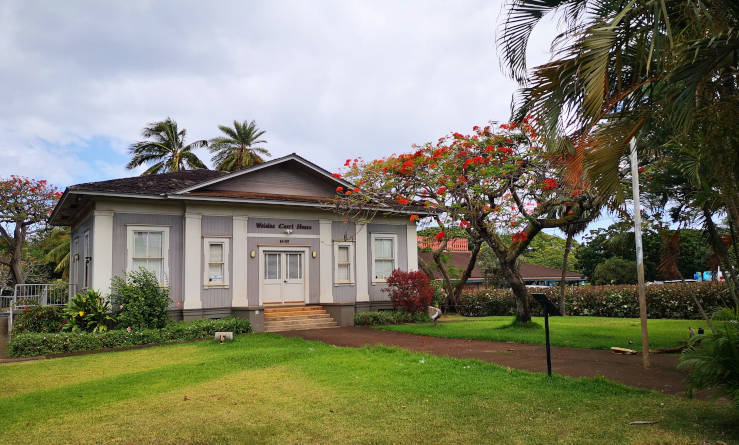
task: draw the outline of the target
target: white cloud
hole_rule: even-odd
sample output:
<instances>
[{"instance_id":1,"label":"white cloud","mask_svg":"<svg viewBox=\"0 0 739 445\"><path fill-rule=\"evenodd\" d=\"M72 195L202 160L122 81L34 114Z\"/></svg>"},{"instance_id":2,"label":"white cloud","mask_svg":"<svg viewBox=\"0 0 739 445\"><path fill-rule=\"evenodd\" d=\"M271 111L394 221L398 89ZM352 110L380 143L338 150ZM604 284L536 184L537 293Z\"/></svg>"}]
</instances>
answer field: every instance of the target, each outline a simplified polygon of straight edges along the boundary
<instances>
[{"instance_id":1,"label":"white cloud","mask_svg":"<svg viewBox=\"0 0 739 445\"><path fill-rule=\"evenodd\" d=\"M502 3L486 1L448 2L352 2L348 1L316 2L287 1L258 3L237 1L203 2L41 2L17 0L6 5L0 13L0 76L4 101L0 114L0 176L12 173L44 177L62 185L130 174L124 167L127 145L137 139L144 124L169 116L188 129L191 140L216 136L217 125L252 118L267 132L268 146L275 156L297 152L330 169L337 168L345 158L360 155L367 159L408 149L411 143L432 140L451 130L465 130L490 119L506 120L515 84L501 73L494 43ZM545 61L554 26L548 21L534 36L529 55L538 62Z\"/></svg>"}]
</instances>

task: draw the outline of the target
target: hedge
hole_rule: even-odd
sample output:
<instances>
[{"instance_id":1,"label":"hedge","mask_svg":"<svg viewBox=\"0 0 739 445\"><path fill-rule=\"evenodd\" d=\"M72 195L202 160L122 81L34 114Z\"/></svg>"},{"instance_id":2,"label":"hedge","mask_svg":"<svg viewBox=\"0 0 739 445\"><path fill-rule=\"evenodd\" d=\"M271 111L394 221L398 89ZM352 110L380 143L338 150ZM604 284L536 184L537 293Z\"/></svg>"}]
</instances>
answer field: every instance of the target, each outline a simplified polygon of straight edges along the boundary
<instances>
[{"instance_id":1,"label":"hedge","mask_svg":"<svg viewBox=\"0 0 739 445\"><path fill-rule=\"evenodd\" d=\"M691 295L695 295L708 314L732 302L726 283L706 282L652 284L646 287L647 310L649 318L684 319L701 319L702 316ZM567 286L566 291L566 306L568 315L594 316L628 318L639 318L639 310L637 285L621 285L619 286ZM515 304L511 290L493 289L463 294L457 307L457 313L468 316L515 315ZM552 287L540 290L559 308L559 288ZM533 315L543 315L540 305L531 299L530 303ZM529 289L530 294L536 290Z\"/></svg>"},{"instance_id":2,"label":"hedge","mask_svg":"<svg viewBox=\"0 0 739 445\"><path fill-rule=\"evenodd\" d=\"M407 323L430 321L429 315L425 312L415 314L404 311L383 311L381 312L363 312L355 314L354 320L354 324L358 326L370 326Z\"/></svg>"},{"instance_id":3,"label":"hedge","mask_svg":"<svg viewBox=\"0 0 739 445\"><path fill-rule=\"evenodd\" d=\"M8 346L8 354L12 357L25 357L83 351L90 351L140 345L162 344L181 341L212 338L217 331L228 331L237 334L247 333L251 331L250 322L246 320L229 317L224 319L216 320L199 320L187 322L172 322L160 329L124 330L112 330L102 333L73 332L53 333L24 333L13 336Z\"/></svg>"}]
</instances>

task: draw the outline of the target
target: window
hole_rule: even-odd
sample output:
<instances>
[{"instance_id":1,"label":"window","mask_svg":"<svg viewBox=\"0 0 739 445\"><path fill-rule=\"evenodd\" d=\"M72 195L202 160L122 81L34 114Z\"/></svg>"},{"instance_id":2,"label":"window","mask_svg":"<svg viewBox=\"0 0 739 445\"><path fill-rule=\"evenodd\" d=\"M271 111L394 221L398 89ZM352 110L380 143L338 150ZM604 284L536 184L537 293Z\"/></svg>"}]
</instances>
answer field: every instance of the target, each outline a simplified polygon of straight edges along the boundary
<instances>
[{"instance_id":1,"label":"window","mask_svg":"<svg viewBox=\"0 0 739 445\"><path fill-rule=\"evenodd\" d=\"M229 255L229 240L226 238L204 238L204 253L205 257L204 266L204 286L228 287L229 283L228 263Z\"/></svg>"},{"instance_id":2,"label":"window","mask_svg":"<svg viewBox=\"0 0 739 445\"><path fill-rule=\"evenodd\" d=\"M354 245L350 242L334 242L334 260L335 264L334 273L334 282L338 284L354 283L354 277L353 263L354 255Z\"/></svg>"},{"instance_id":3,"label":"window","mask_svg":"<svg viewBox=\"0 0 739 445\"><path fill-rule=\"evenodd\" d=\"M289 280L298 280L302 279L302 253L286 253L286 278Z\"/></svg>"},{"instance_id":4,"label":"window","mask_svg":"<svg viewBox=\"0 0 739 445\"><path fill-rule=\"evenodd\" d=\"M128 244L128 272L136 271L142 268L152 272L157 278L160 284L166 284L168 272L169 234L169 227L157 227L127 226Z\"/></svg>"},{"instance_id":5,"label":"window","mask_svg":"<svg viewBox=\"0 0 739 445\"><path fill-rule=\"evenodd\" d=\"M372 274L374 282L384 282L386 279L397 266L397 236L393 234L371 234L372 264Z\"/></svg>"},{"instance_id":6,"label":"window","mask_svg":"<svg viewBox=\"0 0 739 445\"><path fill-rule=\"evenodd\" d=\"M90 264L91 260L90 249L90 240L89 231L84 231L84 259L83 257L84 265L84 275L83 284L84 288L89 288L90 282Z\"/></svg>"},{"instance_id":7,"label":"window","mask_svg":"<svg viewBox=\"0 0 739 445\"><path fill-rule=\"evenodd\" d=\"M280 255L279 253L265 253L264 258L265 259L264 278L272 280L280 279L281 275L280 270L281 266Z\"/></svg>"},{"instance_id":8,"label":"window","mask_svg":"<svg viewBox=\"0 0 739 445\"><path fill-rule=\"evenodd\" d=\"M73 241L72 251L72 255L71 259L72 263L71 272L70 276L73 281L73 284L79 284L79 278L78 274L79 266L79 237L75 237Z\"/></svg>"}]
</instances>

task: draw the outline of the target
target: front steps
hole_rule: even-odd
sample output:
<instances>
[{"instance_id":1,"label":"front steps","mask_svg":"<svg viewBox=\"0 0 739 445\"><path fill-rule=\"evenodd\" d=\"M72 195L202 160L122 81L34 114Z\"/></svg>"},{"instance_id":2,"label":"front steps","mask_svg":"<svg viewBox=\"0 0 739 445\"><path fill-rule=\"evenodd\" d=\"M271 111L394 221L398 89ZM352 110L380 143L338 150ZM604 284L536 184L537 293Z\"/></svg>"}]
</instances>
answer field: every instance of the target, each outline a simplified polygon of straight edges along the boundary
<instances>
[{"instance_id":1,"label":"front steps","mask_svg":"<svg viewBox=\"0 0 739 445\"><path fill-rule=\"evenodd\" d=\"M335 328L339 326L326 311L320 306L298 306L294 307L276 307L264 309L264 332L275 332L314 329Z\"/></svg>"}]
</instances>

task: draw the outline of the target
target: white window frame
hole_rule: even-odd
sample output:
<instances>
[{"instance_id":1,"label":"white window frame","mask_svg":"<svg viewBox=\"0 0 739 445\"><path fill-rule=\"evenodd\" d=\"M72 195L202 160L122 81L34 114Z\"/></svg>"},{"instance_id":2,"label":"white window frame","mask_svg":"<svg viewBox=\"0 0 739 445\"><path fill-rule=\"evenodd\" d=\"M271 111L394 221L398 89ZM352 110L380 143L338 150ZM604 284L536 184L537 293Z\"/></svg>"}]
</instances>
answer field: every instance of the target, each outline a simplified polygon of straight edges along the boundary
<instances>
[{"instance_id":1,"label":"white window frame","mask_svg":"<svg viewBox=\"0 0 739 445\"><path fill-rule=\"evenodd\" d=\"M351 285L355 284L355 273L354 271L355 267L354 246L354 242L334 242L334 285ZM349 271L349 280L338 280L339 272L339 268L338 253L340 247L348 247Z\"/></svg>"},{"instance_id":2,"label":"white window frame","mask_svg":"<svg viewBox=\"0 0 739 445\"><path fill-rule=\"evenodd\" d=\"M376 257L375 250L375 239L393 239L393 266L392 270L398 269L398 249L397 234L379 233L372 233L370 238L371 246L372 278L372 283L385 283L387 279L380 279L376 278L376 272L375 261Z\"/></svg>"},{"instance_id":3,"label":"white window frame","mask_svg":"<svg viewBox=\"0 0 739 445\"><path fill-rule=\"evenodd\" d=\"M83 236L83 288L88 288L90 285L90 281L91 267L90 263L92 260L90 253L90 231L85 229Z\"/></svg>"},{"instance_id":4,"label":"white window frame","mask_svg":"<svg viewBox=\"0 0 739 445\"><path fill-rule=\"evenodd\" d=\"M131 225L127 225L127 265L126 272L129 273L133 272L134 233L135 232L162 232L162 251L163 259L161 280L159 284L162 286L167 286L168 282L169 268L168 264L169 250L169 238L170 230L169 226L153 226Z\"/></svg>"},{"instance_id":5,"label":"white window frame","mask_svg":"<svg viewBox=\"0 0 739 445\"><path fill-rule=\"evenodd\" d=\"M79 236L74 236L72 243L72 253L71 262L72 266L71 275L70 275L74 281L73 284L77 285L82 284L78 282L79 280L79 259L80 255L79 246Z\"/></svg>"},{"instance_id":6,"label":"white window frame","mask_svg":"<svg viewBox=\"0 0 739 445\"><path fill-rule=\"evenodd\" d=\"M229 288L230 283L229 279L229 243L230 239L225 237L205 237L203 240L203 286L206 288ZM223 244L223 282L209 282L209 255L210 253L209 248L210 244Z\"/></svg>"}]
</instances>

